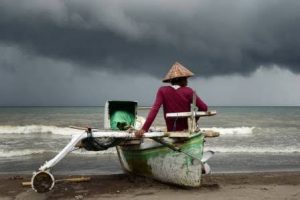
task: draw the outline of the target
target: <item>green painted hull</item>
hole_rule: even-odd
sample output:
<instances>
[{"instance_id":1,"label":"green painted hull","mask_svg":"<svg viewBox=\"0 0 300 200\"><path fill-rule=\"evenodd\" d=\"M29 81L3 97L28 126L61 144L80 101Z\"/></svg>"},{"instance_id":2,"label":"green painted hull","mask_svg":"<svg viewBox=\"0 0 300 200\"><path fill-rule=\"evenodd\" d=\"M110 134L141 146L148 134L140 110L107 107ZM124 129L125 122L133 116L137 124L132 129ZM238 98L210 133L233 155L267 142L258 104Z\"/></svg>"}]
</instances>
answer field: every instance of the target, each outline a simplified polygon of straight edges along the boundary
<instances>
[{"instance_id":1,"label":"green painted hull","mask_svg":"<svg viewBox=\"0 0 300 200\"><path fill-rule=\"evenodd\" d=\"M180 146L181 150L198 158L199 160L193 158L181 152L174 151L168 147L162 146L157 144L153 146L149 145L149 147L141 145L122 146L118 146L117 149L120 161L125 171L138 175L150 177L160 181L185 186L193 187L197 187L201 185L202 165L200 161L203 155L204 139L203 134L195 134L186 141Z\"/></svg>"}]
</instances>

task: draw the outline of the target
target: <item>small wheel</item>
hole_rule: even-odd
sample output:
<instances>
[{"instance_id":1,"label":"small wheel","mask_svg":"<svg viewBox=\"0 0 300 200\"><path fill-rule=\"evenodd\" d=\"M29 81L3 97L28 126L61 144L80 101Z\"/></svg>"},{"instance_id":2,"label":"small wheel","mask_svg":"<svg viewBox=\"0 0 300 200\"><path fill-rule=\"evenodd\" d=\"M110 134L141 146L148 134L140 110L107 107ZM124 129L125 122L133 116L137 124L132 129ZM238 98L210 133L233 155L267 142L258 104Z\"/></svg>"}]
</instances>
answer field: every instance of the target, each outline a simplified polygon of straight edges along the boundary
<instances>
[{"instance_id":1,"label":"small wheel","mask_svg":"<svg viewBox=\"0 0 300 200\"><path fill-rule=\"evenodd\" d=\"M39 171L34 173L32 179L31 178L31 183L32 189L39 193L43 193L48 192L53 188L55 184L55 180L53 176L50 172L44 171Z\"/></svg>"}]
</instances>

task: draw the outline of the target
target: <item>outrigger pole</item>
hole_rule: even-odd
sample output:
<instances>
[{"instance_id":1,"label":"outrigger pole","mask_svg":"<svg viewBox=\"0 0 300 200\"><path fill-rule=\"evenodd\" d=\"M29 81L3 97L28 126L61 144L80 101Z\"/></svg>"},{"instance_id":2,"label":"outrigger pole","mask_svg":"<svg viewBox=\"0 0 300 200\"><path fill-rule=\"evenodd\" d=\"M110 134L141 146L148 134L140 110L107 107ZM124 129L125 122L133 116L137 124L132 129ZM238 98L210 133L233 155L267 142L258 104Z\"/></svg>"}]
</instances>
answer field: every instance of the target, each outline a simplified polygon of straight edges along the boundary
<instances>
[{"instance_id":1,"label":"outrigger pole","mask_svg":"<svg viewBox=\"0 0 300 200\"><path fill-rule=\"evenodd\" d=\"M101 138L103 137L132 139L135 138L134 133L130 133L125 131L97 131L93 132L92 128L88 128L85 132L78 134L72 135L72 139L55 157L50 160L45 162L38 170L37 172L34 172L31 181L32 188L37 192L42 193L50 191L54 187L55 183L54 176L50 173L50 169L56 165L60 161L69 153L79 148L81 141L86 138L90 137ZM147 138L162 137L166 136L164 132L146 132L143 137Z\"/></svg>"}]
</instances>

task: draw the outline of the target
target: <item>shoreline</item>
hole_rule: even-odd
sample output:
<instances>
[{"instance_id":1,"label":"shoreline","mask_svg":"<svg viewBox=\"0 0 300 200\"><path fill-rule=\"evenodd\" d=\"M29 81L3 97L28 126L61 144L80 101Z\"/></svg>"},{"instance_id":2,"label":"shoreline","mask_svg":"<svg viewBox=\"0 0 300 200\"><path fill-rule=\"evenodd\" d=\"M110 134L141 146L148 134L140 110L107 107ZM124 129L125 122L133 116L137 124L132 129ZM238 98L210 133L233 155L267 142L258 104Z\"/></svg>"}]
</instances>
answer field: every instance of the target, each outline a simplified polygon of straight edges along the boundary
<instances>
[{"instance_id":1,"label":"shoreline","mask_svg":"<svg viewBox=\"0 0 300 200\"><path fill-rule=\"evenodd\" d=\"M300 199L300 171L292 172L266 172L244 173L222 173L203 176L203 185L198 188L185 188L166 184L142 177L131 176L126 174L102 175L96 175L84 176L92 178L89 182L72 183L64 182L56 184L53 190L47 193L40 194L35 192L29 187L22 187L21 182L30 181L31 175L0 175L0 199L91 199L143 199L147 200L158 199L199 199L203 198L212 199L293 199ZM80 176L57 175L56 179L75 177Z\"/></svg>"}]
</instances>

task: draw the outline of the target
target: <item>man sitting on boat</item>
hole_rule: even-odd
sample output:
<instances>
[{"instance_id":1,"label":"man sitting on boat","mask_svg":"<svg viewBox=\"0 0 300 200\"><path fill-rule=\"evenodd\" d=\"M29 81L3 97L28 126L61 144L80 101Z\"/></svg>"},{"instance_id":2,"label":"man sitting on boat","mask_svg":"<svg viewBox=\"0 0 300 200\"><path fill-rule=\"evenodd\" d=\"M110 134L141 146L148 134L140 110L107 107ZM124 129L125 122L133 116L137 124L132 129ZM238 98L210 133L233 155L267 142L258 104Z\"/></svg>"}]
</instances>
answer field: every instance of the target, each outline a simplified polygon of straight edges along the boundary
<instances>
[{"instance_id":1,"label":"man sitting on boat","mask_svg":"<svg viewBox=\"0 0 300 200\"><path fill-rule=\"evenodd\" d=\"M187 86L188 82L186 79L194 75L192 72L180 64L181 63L176 62L171 68L163 80L163 82L170 83L171 86L161 86L157 92L155 101L142 128L134 133L138 137L142 137L144 133L148 131L156 116L162 104L163 106L164 117L167 127L167 131L182 131L188 129L188 122L186 118L166 118L166 113L181 112L186 112L190 111L190 107L193 101L193 97L194 93L193 89ZM207 111L207 106L195 93L196 97L196 105L200 111Z\"/></svg>"}]
</instances>

